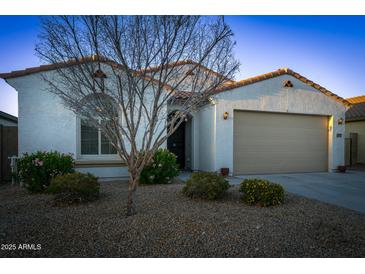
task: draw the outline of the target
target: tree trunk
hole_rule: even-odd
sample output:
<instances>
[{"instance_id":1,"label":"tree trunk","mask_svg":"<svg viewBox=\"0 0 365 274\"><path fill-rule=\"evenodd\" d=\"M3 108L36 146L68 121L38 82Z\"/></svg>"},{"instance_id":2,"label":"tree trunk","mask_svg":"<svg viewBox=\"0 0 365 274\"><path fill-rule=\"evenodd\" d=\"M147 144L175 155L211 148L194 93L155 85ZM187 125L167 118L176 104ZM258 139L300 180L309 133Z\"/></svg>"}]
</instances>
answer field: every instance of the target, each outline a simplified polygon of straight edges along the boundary
<instances>
[{"instance_id":1,"label":"tree trunk","mask_svg":"<svg viewBox=\"0 0 365 274\"><path fill-rule=\"evenodd\" d=\"M136 214L136 208L134 202L134 195L137 187L138 181L138 176L136 179L135 177L131 175L130 177L128 190L129 189L128 195L127 208L127 216L131 216L135 214Z\"/></svg>"}]
</instances>

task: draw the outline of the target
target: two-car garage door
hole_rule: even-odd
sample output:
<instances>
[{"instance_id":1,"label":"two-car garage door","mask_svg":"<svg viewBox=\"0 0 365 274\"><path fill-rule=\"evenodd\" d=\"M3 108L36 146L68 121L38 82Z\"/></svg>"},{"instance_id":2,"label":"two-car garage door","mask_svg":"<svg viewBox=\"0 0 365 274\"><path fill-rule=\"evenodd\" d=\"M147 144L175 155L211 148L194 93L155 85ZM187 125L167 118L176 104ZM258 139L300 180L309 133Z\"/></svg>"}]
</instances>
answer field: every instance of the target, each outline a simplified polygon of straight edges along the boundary
<instances>
[{"instance_id":1,"label":"two-car garage door","mask_svg":"<svg viewBox=\"0 0 365 274\"><path fill-rule=\"evenodd\" d=\"M234 174L252 174L298 172L312 172L327 171L328 167L328 116L319 116L262 112L234 111Z\"/></svg>"}]
</instances>

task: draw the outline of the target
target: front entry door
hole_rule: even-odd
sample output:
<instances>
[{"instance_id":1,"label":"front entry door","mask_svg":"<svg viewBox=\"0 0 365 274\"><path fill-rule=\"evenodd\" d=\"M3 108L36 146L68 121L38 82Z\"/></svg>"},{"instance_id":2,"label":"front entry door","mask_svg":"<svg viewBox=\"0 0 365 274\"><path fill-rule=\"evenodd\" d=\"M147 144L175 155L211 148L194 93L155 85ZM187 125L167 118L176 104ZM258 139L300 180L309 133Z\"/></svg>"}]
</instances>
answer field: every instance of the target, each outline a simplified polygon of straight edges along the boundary
<instances>
[{"instance_id":1,"label":"front entry door","mask_svg":"<svg viewBox=\"0 0 365 274\"><path fill-rule=\"evenodd\" d=\"M167 143L167 147L170 152L174 153L177 157L177 162L179 166L180 169L185 169L185 122L183 122L175 132L168 138Z\"/></svg>"}]
</instances>

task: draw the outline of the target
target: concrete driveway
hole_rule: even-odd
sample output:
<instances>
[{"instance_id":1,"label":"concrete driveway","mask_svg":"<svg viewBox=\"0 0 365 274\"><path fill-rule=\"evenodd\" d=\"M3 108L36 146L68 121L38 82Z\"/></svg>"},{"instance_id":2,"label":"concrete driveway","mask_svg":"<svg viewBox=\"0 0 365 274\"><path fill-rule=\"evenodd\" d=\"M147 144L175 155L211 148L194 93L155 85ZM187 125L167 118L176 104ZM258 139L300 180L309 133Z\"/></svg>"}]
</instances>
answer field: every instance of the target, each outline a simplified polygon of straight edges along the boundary
<instances>
[{"instance_id":1,"label":"concrete driveway","mask_svg":"<svg viewBox=\"0 0 365 274\"><path fill-rule=\"evenodd\" d=\"M365 171L349 171L345 173L311 173L289 174L256 175L238 176L229 178L230 184L239 184L243 179L250 178L263 178L280 184L284 187L286 191L325 202L355 210L365 213Z\"/></svg>"}]
</instances>

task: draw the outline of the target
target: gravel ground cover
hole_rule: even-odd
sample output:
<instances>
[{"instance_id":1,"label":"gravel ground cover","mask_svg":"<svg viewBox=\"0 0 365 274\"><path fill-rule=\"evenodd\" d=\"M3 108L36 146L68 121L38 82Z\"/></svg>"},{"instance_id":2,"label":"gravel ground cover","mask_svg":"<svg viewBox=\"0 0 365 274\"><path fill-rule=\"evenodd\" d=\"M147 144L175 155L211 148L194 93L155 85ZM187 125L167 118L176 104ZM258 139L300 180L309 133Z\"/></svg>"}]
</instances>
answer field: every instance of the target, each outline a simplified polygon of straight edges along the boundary
<instances>
[{"instance_id":1,"label":"gravel ground cover","mask_svg":"<svg viewBox=\"0 0 365 274\"><path fill-rule=\"evenodd\" d=\"M67 207L57 207L52 205L52 197L44 194L31 195L18 187L7 185L0 185L0 257L365 257L365 215L349 210L287 193L285 205L269 208L250 207L239 202L239 194L236 186L231 188L223 199L215 202L189 199L181 194L182 184L150 186L141 186L137 192L138 214L132 217L125 218L125 208L127 189L125 182L102 183L100 200L92 203ZM41 250L21 250L18 244L34 244L34 249L41 243ZM6 250L11 244L15 244L15 250Z\"/></svg>"}]
</instances>

